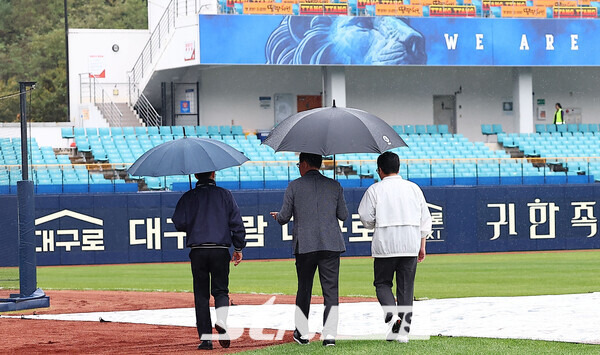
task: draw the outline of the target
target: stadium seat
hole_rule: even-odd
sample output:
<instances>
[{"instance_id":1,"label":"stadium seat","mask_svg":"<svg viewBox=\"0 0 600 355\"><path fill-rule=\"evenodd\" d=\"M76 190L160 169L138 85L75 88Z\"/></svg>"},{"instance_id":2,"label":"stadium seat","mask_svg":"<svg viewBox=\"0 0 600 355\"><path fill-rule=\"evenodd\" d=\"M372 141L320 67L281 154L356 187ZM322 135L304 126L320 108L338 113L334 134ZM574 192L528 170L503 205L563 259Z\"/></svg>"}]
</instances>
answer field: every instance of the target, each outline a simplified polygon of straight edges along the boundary
<instances>
[{"instance_id":1,"label":"stadium seat","mask_svg":"<svg viewBox=\"0 0 600 355\"><path fill-rule=\"evenodd\" d=\"M544 124L535 124L536 133L539 133L546 132L546 125Z\"/></svg>"},{"instance_id":2,"label":"stadium seat","mask_svg":"<svg viewBox=\"0 0 600 355\"><path fill-rule=\"evenodd\" d=\"M436 134L438 133L438 129L437 125L427 125L426 128L426 132L429 134Z\"/></svg>"},{"instance_id":3,"label":"stadium seat","mask_svg":"<svg viewBox=\"0 0 600 355\"><path fill-rule=\"evenodd\" d=\"M98 130L98 135L102 137L109 136L110 136L110 127L99 127Z\"/></svg>"},{"instance_id":4,"label":"stadium seat","mask_svg":"<svg viewBox=\"0 0 600 355\"><path fill-rule=\"evenodd\" d=\"M195 127L196 133L198 137L205 136L209 135L208 134L207 131L207 127L202 125Z\"/></svg>"},{"instance_id":5,"label":"stadium seat","mask_svg":"<svg viewBox=\"0 0 600 355\"><path fill-rule=\"evenodd\" d=\"M220 136L219 130L219 126L208 126L207 132L210 137L213 137Z\"/></svg>"},{"instance_id":6,"label":"stadium seat","mask_svg":"<svg viewBox=\"0 0 600 355\"><path fill-rule=\"evenodd\" d=\"M243 126L237 125L233 125L235 126L231 126L231 134L235 136L243 136L244 134L242 127Z\"/></svg>"},{"instance_id":7,"label":"stadium seat","mask_svg":"<svg viewBox=\"0 0 600 355\"><path fill-rule=\"evenodd\" d=\"M138 136L142 136L147 135L147 132L146 127L135 127L135 135Z\"/></svg>"},{"instance_id":8,"label":"stadium seat","mask_svg":"<svg viewBox=\"0 0 600 355\"><path fill-rule=\"evenodd\" d=\"M148 126L147 129L147 134L148 136L153 135L159 135L159 127L157 126Z\"/></svg>"},{"instance_id":9,"label":"stadium seat","mask_svg":"<svg viewBox=\"0 0 600 355\"><path fill-rule=\"evenodd\" d=\"M404 133L407 134L414 134L415 132L415 127L411 125L405 125L404 128Z\"/></svg>"},{"instance_id":10,"label":"stadium seat","mask_svg":"<svg viewBox=\"0 0 600 355\"><path fill-rule=\"evenodd\" d=\"M415 133L418 134L427 134L427 130L425 125L415 125Z\"/></svg>"},{"instance_id":11,"label":"stadium seat","mask_svg":"<svg viewBox=\"0 0 600 355\"><path fill-rule=\"evenodd\" d=\"M493 132L492 125L488 124L481 124L481 133L486 136L494 134Z\"/></svg>"},{"instance_id":12,"label":"stadium seat","mask_svg":"<svg viewBox=\"0 0 600 355\"><path fill-rule=\"evenodd\" d=\"M196 131L194 126L184 126L184 132L186 136L191 137L195 137L196 135Z\"/></svg>"},{"instance_id":13,"label":"stadium seat","mask_svg":"<svg viewBox=\"0 0 600 355\"><path fill-rule=\"evenodd\" d=\"M440 124L442 125L438 125L438 132L441 134L447 134L449 133L448 129L448 125L444 124Z\"/></svg>"},{"instance_id":14,"label":"stadium seat","mask_svg":"<svg viewBox=\"0 0 600 355\"><path fill-rule=\"evenodd\" d=\"M80 136L86 136L85 129L82 127L74 127L73 129L74 135L75 137Z\"/></svg>"},{"instance_id":15,"label":"stadium seat","mask_svg":"<svg viewBox=\"0 0 600 355\"><path fill-rule=\"evenodd\" d=\"M183 137L184 135L184 131L183 126L172 126L171 129L173 136Z\"/></svg>"},{"instance_id":16,"label":"stadium seat","mask_svg":"<svg viewBox=\"0 0 600 355\"><path fill-rule=\"evenodd\" d=\"M62 138L68 139L76 137L75 136L73 131L73 127L64 127L62 128L61 129L61 134Z\"/></svg>"},{"instance_id":17,"label":"stadium seat","mask_svg":"<svg viewBox=\"0 0 600 355\"><path fill-rule=\"evenodd\" d=\"M505 133L504 132L501 124L493 124L492 126L492 130L493 134Z\"/></svg>"}]
</instances>

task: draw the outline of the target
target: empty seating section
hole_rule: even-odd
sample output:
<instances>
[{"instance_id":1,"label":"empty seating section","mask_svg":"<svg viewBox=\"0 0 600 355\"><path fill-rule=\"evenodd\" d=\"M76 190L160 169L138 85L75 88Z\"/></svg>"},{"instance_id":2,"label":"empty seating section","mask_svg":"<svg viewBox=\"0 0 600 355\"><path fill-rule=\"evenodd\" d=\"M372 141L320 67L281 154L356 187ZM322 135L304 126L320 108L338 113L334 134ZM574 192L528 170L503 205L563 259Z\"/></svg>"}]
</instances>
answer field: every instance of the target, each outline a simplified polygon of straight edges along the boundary
<instances>
[{"instance_id":1,"label":"empty seating section","mask_svg":"<svg viewBox=\"0 0 600 355\"><path fill-rule=\"evenodd\" d=\"M37 193L92 192L137 191L137 184L125 184L124 180L119 180L106 179L101 172L95 173L89 171L85 165L73 165L68 155L62 154L56 154L53 148L48 146L39 147L35 139L28 139L28 160L29 164L28 179L34 182ZM20 138L2 138L0 146L0 193L16 193L17 181L22 180L21 159L21 145ZM89 129L90 136L80 135L75 137L86 141L89 147L97 147L94 139L98 137L100 131ZM66 139L71 139L70 135L66 133ZM101 184L102 188L95 186ZM89 141L94 142L90 146ZM102 129L102 134L106 133ZM60 133L65 136L64 132Z\"/></svg>"},{"instance_id":2,"label":"empty seating section","mask_svg":"<svg viewBox=\"0 0 600 355\"><path fill-rule=\"evenodd\" d=\"M262 143L255 133L244 133L241 126L216 125L202 126L187 126L85 128L75 127L61 130L62 138L74 141L77 154L71 156L83 158L89 165L72 163L68 155L55 152L52 147L39 147L34 138L29 140L30 179L34 181L38 193L125 191L137 191L138 184L124 182L142 178L149 190L184 190L189 188L189 176L149 177L129 177L125 171L133 162L150 149L165 142L186 136L208 138L222 141L243 152L251 161L241 165L216 172L218 184L231 189L284 189L288 182L300 176L296 166L297 154L292 152L276 152ZM473 142L460 134L450 134L446 125L393 125L394 129L409 146L392 149L401 159L400 175L421 185L529 184L558 183L581 183L594 182L594 176L600 176L600 135L597 124L535 125L536 134L504 133L500 124L482 125L482 133L498 136L498 142L504 149L492 150L483 142ZM376 170L377 153L336 154L337 178L344 187L367 186L379 179ZM21 180L21 143L19 138L0 138L0 193L16 193L16 181ZM333 178L333 161L325 160L324 174ZM523 152L524 159L512 159L508 151Z\"/></svg>"},{"instance_id":3,"label":"empty seating section","mask_svg":"<svg viewBox=\"0 0 600 355\"><path fill-rule=\"evenodd\" d=\"M536 127L536 133L514 134L512 144L524 153L525 157L536 159L545 163L551 174L566 175L567 179L574 181L589 182L600 181L600 133L589 132L589 124L580 124L577 131L574 126L566 125L558 125L566 130L547 130L551 125L544 127Z\"/></svg>"}]
</instances>

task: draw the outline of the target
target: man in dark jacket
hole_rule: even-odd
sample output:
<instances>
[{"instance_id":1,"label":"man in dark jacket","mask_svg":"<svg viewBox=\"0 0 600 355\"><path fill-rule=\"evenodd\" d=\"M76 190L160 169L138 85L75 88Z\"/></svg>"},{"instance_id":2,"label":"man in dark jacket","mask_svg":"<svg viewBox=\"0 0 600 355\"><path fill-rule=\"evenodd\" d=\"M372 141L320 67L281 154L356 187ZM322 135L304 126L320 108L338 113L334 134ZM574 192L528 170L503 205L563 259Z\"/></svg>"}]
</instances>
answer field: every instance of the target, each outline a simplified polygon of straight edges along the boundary
<instances>
[{"instance_id":1,"label":"man in dark jacket","mask_svg":"<svg viewBox=\"0 0 600 355\"><path fill-rule=\"evenodd\" d=\"M187 233L187 247L191 249L190 254L193 282L197 329L201 342L197 349L212 350L212 325L209 305L210 293L214 297L217 320L214 325L219 334L219 342L221 346L226 348L230 346L230 341L227 334L226 321L229 303L228 289L229 277L229 262L231 258L236 267L242 260L242 250L245 246L245 230L239 209L230 191L217 186L214 180L215 172L195 174L198 181L196 187L183 195L178 202L172 219L176 229ZM230 258L229 249L233 243L234 249L233 256Z\"/></svg>"},{"instance_id":2,"label":"man in dark jacket","mask_svg":"<svg viewBox=\"0 0 600 355\"><path fill-rule=\"evenodd\" d=\"M298 166L301 177L291 182L286 189L282 209L278 212L272 212L271 215L282 225L288 223L294 217L293 236L293 252L296 258L296 267L298 282L296 301L295 329L293 339L300 344L308 344L308 319L314 275L318 267L325 306L323 324L323 346L334 346L337 329L339 299L338 294L340 254L345 251L345 245L338 220L346 220L348 213L343 193L343 189L337 181L324 176L319 172L322 162L322 156L314 154L300 153Z\"/></svg>"}]
</instances>

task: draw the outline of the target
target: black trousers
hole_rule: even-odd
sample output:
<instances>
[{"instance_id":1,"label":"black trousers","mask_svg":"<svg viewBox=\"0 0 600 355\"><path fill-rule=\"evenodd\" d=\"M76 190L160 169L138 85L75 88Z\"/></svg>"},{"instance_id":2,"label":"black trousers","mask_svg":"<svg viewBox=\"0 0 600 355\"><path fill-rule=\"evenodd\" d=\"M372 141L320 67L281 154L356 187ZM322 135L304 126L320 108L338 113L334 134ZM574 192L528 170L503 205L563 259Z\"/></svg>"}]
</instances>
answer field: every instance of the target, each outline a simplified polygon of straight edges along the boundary
<instances>
[{"instance_id":1,"label":"black trousers","mask_svg":"<svg viewBox=\"0 0 600 355\"><path fill-rule=\"evenodd\" d=\"M322 292L324 297L323 336L330 335L334 336L337 335L339 295L339 278L340 252L324 251L318 251L316 252L301 254L296 254L296 267L298 282L298 287L296 299L295 325L302 335L308 334L308 318L315 271L318 269Z\"/></svg>"},{"instance_id":2,"label":"black trousers","mask_svg":"<svg viewBox=\"0 0 600 355\"><path fill-rule=\"evenodd\" d=\"M211 293L214 298L217 320L226 323L227 313L229 302L228 292L230 255L228 249L222 248L196 248L191 250L189 254L193 278L193 283L195 307L197 331L201 340L203 334L212 335L212 326L209 303Z\"/></svg>"},{"instance_id":3,"label":"black trousers","mask_svg":"<svg viewBox=\"0 0 600 355\"><path fill-rule=\"evenodd\" d=\"M414 282L417 265L417 257L393 257L389 258L374 258L374 285L376 289L376 295L380 304L384 307L385 319L387 323L397 311L399 318L412 317L412 313L405 316L403 310L398 311L396 306L407 306L412 307L413 303L414 287ZM396 275L396 300L392 290L394 274Z\"/></svg>"}]
</instances>

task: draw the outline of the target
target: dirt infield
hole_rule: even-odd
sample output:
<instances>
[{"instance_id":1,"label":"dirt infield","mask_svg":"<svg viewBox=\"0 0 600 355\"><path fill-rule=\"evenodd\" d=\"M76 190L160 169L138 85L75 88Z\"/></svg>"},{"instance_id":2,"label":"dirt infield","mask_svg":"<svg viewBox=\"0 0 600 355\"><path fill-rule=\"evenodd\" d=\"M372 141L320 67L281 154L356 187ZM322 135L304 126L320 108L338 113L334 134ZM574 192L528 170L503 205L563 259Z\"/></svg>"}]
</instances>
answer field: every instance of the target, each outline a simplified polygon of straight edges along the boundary
<instances>
[{"instance_id":1,"label":"dirt infield","mask_svg":"<svg viewBox=\"0 0 600 355\"><path fill-rule=\"evenodd\" d=\"M55 353L134 354L149 354L160 353L197 354L198 337L195 328L124 323L38 320L0 318L0 353L19 354ZM122 311L153 309L184 308L193 307L193 293L153 292L101 291L47 291L51 306L47 308L14 312L5 315L57 314L70 313ZM264 341L251 340L247 329L242 338L232 341L230 349L223 349L215 341L213 353L235 353L293 341L291 332L287 331L282 340ZM265 303L273 295L233 294L229 296L234 305L256 305ZM275 304L293 304L295 297L287 295L276 295ZM341 302L372 301L375 299L355 298L341 298ZM313 297L313 303L322 303L322 297Z\"/></svg>"}]
</instances>

